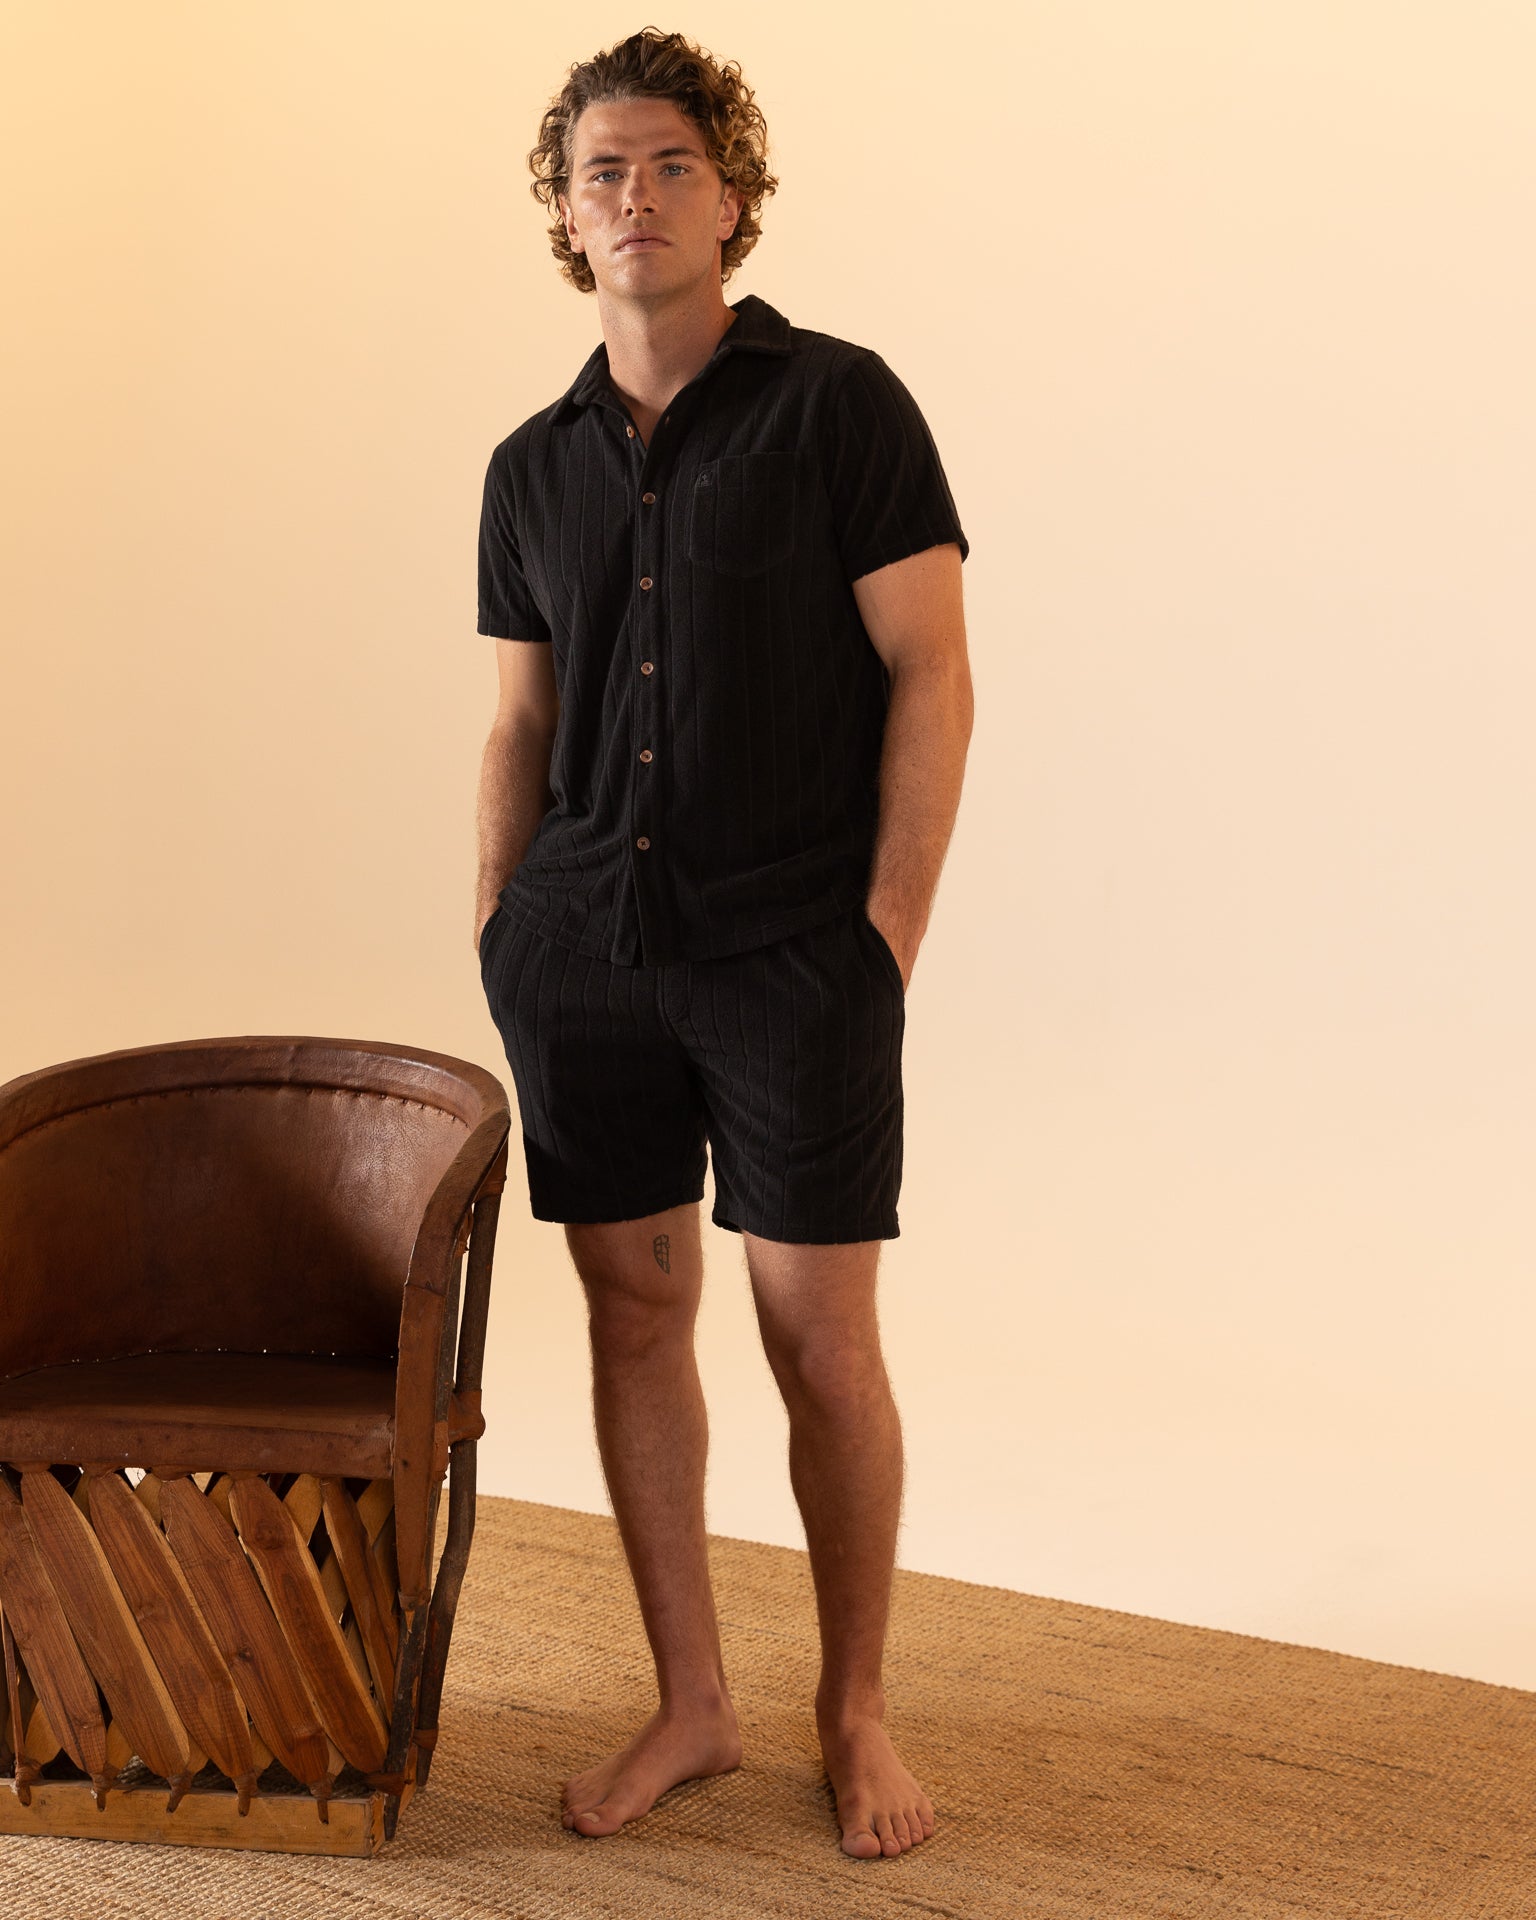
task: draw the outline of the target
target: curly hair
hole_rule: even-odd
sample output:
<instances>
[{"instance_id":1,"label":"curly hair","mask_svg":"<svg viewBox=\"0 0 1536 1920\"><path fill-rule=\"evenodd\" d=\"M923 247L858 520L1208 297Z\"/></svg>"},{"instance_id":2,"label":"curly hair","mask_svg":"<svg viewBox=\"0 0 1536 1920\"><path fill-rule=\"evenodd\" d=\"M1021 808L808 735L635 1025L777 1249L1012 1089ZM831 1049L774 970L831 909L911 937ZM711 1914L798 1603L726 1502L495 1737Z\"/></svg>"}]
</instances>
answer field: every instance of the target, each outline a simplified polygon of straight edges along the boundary
<instances>
[{"instance_id":1,"label":"curly hair","mask_svg":"<svg viewBox=\"0 0 1536 1920\"><path fill-rule=\"evenodd\" d=\"M538 141L528 156L534 196L556 215L549 229L551 249L565 278L581 292L594 292L596 283L586 256L572 249L558 206L559 196L569 197L575 126L585 107L648 97L668 98L700 130L708 156L726 185L740 191L743 205L733 234L721 245L721 283L726 283L760 238L759 209L779 183L767 168L767 125L737 62L717 63L710 53L679 35L648 26L585 62L573 64L563 87L543 114Z\"/></svg>"}]
</instances>

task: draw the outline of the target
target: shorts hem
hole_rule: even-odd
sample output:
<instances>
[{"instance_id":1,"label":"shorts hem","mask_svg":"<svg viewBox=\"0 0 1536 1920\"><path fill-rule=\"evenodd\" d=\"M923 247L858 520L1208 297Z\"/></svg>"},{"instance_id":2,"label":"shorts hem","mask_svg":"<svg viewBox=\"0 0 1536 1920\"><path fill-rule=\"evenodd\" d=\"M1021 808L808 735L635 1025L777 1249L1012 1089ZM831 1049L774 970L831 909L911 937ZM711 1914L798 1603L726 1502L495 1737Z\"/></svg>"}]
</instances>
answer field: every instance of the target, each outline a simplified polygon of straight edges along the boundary
<instances>
[{"instance_id":1,"label":"shorts hem","mask_svg":"<svg viewBox=\"0 0 1536 1920\"><path fill-rule=\"evenodd\" d=\"M745 1230L760 1238L788 1244L851 1244L865 1241L894 1239L900 1237L900 1228L895 1216L887 1216L878 1221L870 1222L857 1229L827 1230L823 1223L811 1223L770 1232L748 1219L745 1223ZM744 1225L728 1217L717 1208L711 1215L712 1223L730 1232L742 1233Z\"/></svg>"},{"instance_id":2,"label":"shorts hem","mask_svg":"<svg viewBox=\"0 0 1536 1920\"><path fill-rule=\"evenodd\" d=\"M537 1201L530 1198L530 1210L535 1219L562 1224L615 1224L641 1219L677 1206L702 1202L705 1193L702 1181L696 1190L633 1201L627 1198L605 1203L585 1202L570 1207L550 1200Z\"/></svg>"}]
</instances>

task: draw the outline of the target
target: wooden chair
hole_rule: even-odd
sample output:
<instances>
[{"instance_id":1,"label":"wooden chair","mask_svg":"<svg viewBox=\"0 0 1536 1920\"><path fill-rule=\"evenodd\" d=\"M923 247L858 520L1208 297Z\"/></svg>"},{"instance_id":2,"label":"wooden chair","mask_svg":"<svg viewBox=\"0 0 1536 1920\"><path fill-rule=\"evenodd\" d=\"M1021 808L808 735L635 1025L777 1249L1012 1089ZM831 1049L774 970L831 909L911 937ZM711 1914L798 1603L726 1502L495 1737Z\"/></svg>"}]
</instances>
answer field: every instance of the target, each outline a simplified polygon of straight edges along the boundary
<instances>
[{"instance_id":1,"label":"wooden chair","mask_svg":"<svg viewBox=\"0 0 1536 1920\"><path fill-rule=\"evenodd\" d=\"M507 1095L491 1073L440 1053L321 1038L241 1037L134 1048L42 1069L0 1086L0 1631L5 1658L0 1757L14 1791L0 1793L0 1830L324 1852L376 1852L430 1767L450 1636L473 1529L481 1374L495 1233L510 1123ZM445 1472L449 1515L440 1557L433 1546Z\"/></svg>"}]
</instances>

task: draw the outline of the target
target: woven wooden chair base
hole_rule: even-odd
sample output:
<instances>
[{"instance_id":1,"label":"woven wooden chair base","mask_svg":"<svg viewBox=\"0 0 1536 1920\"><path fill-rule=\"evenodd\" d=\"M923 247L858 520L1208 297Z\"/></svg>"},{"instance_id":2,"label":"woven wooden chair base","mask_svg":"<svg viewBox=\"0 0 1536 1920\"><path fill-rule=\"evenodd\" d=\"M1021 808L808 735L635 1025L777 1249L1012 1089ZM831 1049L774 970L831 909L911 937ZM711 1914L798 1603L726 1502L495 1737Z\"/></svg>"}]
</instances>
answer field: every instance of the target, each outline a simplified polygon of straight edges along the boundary
<instances>
[{"instance_id":1,"label":"woven wooden chair base","mask_svg":"<svg viewBox=\"0 0 1536 1920\"><path fill-rule=\"evenodd\" d=\"M430 1748L436 1730L421 1729L398 1776L382 1774L399 1709L396 1680L405 1630L398 1606L393 1483L297 1474L142 1472L11 1462L0 1472L0 1595L6 1672L0 1743L10 1753L13 1791L0 1795L0 1830L345 1854L376 1852L416 1785L416 1750Z\"/></svg>"}]
</instances>

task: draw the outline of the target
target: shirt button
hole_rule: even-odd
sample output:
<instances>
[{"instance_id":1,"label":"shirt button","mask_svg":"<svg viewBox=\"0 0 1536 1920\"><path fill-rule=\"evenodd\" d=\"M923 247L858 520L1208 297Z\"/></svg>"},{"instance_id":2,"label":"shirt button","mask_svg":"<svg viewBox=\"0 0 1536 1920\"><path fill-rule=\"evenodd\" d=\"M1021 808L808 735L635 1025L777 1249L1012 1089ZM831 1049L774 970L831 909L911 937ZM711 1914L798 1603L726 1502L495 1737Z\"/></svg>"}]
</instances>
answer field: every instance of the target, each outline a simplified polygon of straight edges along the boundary
<instances>
[{"instance_id":1,"label":"shirt button","mask_svg":"<svg viewBox=\"0 0 1536 1920\"><path fill-rule=\"evenodd\" d=\"M653 583L651 577L642 577L639 583L642 590L649 590Z\"/></svg>"},{"instance_id":2,"label":"shirt button","mask_svg":"<svg viewBox=\"0 0 1536 1920\"><path fill-rule=\"evenodd\" d=\"M648 837L644 836L640 836L637 840L636 844L639 849L644 850L648 849L651 843Z\"/></svg>"},{"instance_id":3,"label":"shirt button","mask_svg":"<svg viewBox=\"0 0 1536 1920\"><path fill-rule=\"evenodd\" d=\"M642 495L642 502L646 504L651 504L655 502L656 496L653 492L647 492Z\"/></svg>"},{"instance_id":4,"label":"shirt button","mask_svg":"<svg viewBox=\"0 0 1536 1920\"><path fill-rule=\"evenodd\" d=\"M641 674L649 676L654 670L653 663L649 661L641 662L640 669Z\"/></svg>"},{"instance_id":5,"label":"shirt button","mask_svg":"<svg viewBox=\"0 0 1536 1920\"><path fill-rule=\"evenodd\" d=\"M650 763L653 758L652 750L646 749L639 752L639 759L644 763Z\"/></svg>"},{"instance_id":6,"label":"shirt button","mask_svg":"<svg viewBox=\"0 0 1536 1920\"><path fill-rule=\"evenodd\" d=\"M628 437L633 438L635 437L635 429L631 426L626 426L626 433Z\"/></svg>"}]
</instances>

